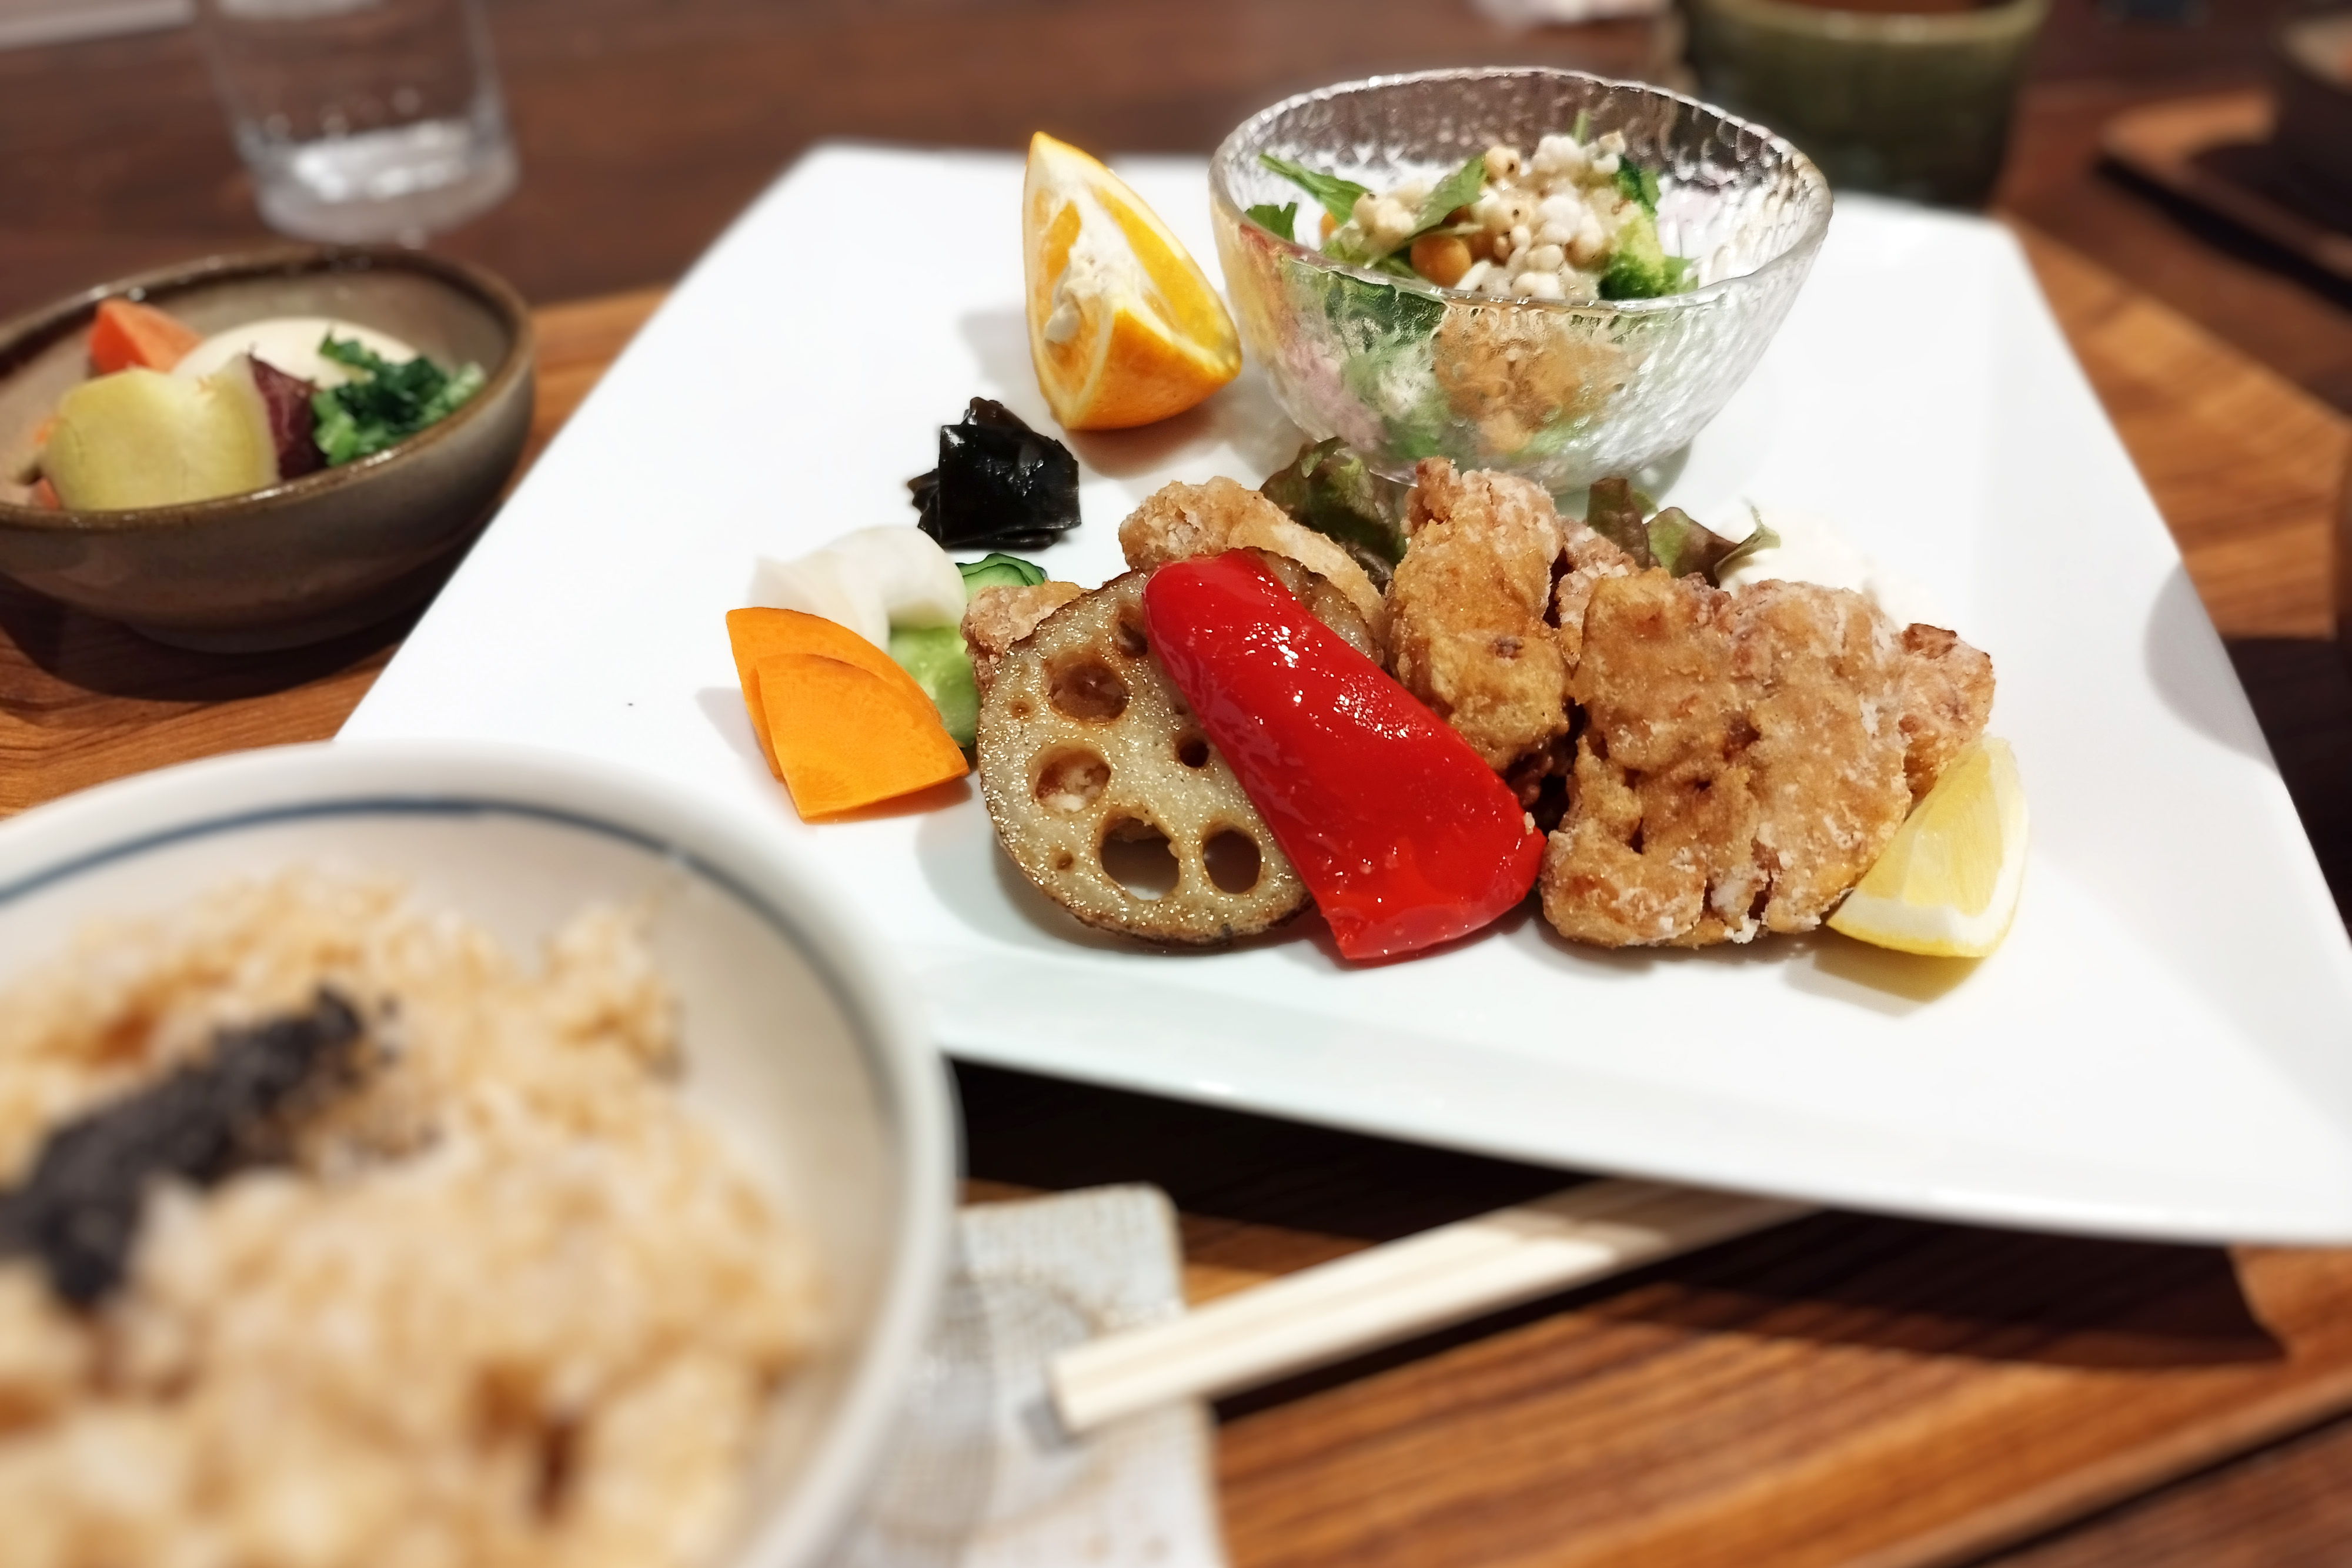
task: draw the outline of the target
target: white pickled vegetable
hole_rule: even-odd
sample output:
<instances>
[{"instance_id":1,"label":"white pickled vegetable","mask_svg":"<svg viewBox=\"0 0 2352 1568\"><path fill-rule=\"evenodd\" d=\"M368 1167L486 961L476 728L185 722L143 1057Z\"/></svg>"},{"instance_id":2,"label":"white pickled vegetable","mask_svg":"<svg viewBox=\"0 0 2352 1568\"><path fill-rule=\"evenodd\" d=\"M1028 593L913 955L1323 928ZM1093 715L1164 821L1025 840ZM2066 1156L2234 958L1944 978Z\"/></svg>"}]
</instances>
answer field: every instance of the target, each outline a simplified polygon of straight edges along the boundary
<instances>
[{"instance_id":1,"label":"white pickled vegetable","mask_svg":"<svg viewBox=\"0 0 2352 1568\"><path fill-rule=\"evenodd\" d=\"M887 647L890 624L880 594L869 576L856 563L827 549L787 562L761 557L756 562L750 596L752 605L797 611L838 622L878 647Z\"/></svg>"},{"instance_id":2,"label":"white pickled vegetable","mask_svg":"<svg viewBox=\"0 0 2352 1568\"><path fill-rule=\"evenodd\" d=\"M967 597L961 574L945 550L927 534L913 526L871 527L847 534L826 548L865 571L878 593L889 624L893 629L919 629L960 624Z\"/></svg>"},{"instance_id":3,"label":"white pickled vegetable","mask_svg":"<svg viewBox=\"0 0 2352 1568\"><path fill-rule=\"evenodd\" d=\"M965 602L964 580L952 560L934 540L913 526L873 528L852 532L822 549L787 562L761 557L756 564L751 596L754 605L794 610L835 621L878 646L887 647L890 630L930 628L960 624Z\"/></svg>"},{"instance_id":4,"label":"white pickled vegetable","mask_svg":"<svg viewBox=\"0 0 2352 1568\"><path fill-rule=\"evenodd\" d=\"M255 321L215 334L194 348L173 366L172 373L193 380L220 370L240 353L248 353L285 373L307 381L322 389L341 384L353 377L352 370L320 355L318 347L329 333L341 340L354 340L392 363L401 363L416 357L416 349L391 335L330 317L285 317Z\"/></svg>"}]
</instances>

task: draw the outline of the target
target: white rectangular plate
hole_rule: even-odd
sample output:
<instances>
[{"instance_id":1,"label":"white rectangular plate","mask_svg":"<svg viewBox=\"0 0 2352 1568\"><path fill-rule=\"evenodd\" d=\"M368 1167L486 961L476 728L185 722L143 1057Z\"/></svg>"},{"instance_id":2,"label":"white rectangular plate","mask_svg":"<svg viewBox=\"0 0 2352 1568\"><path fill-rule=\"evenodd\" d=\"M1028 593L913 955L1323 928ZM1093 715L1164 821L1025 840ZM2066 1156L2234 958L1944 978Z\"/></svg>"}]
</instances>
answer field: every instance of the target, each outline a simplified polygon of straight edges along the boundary
<instances>
[{"instance_id":1,"label":"white rectangular plate","mask_svg":"<svg viewBox=\"0 0 2352 1568\"><path fill-rule=\"evenodd\" d=\"M950 1051L971 1059L1566 1166L1696 1182L1875 1209L2053 1228L2210 1239L2352 1241L2352 951L2258 728L2161 522L2068 352L2012 240L1993 224L1848 197L1794 312L1749 383L1695 445L1666 497L1718 521L1747 499L1828 514L1885 565L1918 581L1999 669L1994 730L2013 741L2031 800L2035 841L2016 927L1996 956L1974 965L1909 959L1827 936L1701 952L1601 952L1559 942L1529 907L1452 952L1385 967L1349 969L1310 917L1283 939L1222 955L1167 955L1086 932L1032 891L997 849L976 792L948 809L810 828L761 766L738 694L721 615L744 601L754 554L793 555L856 527L911 520L905 479L932 465L937 427L981 392L1053 429L1029 370L1021 308L1017 159L832 147L799 163L723 238L662 308L530 476L349 724L347 736L504 737L628 762L758 807L792 852L825 869L900 946ZM1056 576L1091 583L1118 572L1117 522L1167 479L1261 478L1299 441L1253 372L1196 412L1142 432L1077 438L1086 526L1042 557ZM1121 166L1199 257L1213 258L1201 162L1147 159Z\"/></svg>"}]
</instances>

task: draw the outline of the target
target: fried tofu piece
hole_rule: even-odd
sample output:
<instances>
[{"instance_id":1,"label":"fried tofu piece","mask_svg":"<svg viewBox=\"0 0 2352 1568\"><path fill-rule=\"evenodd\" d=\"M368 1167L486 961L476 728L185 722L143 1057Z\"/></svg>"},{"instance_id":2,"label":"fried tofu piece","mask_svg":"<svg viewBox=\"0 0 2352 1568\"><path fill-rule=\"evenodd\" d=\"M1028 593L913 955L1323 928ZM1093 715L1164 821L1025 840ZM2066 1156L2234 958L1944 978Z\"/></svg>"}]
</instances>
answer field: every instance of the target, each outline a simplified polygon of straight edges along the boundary
<instances>
[{"instance_id":1,"label":"fried tofu piece","mask_svg":"<svg viewBox=\"0 0 2352 1568\"><path fill-rule=\"evenodd\" d=\"M1906 774L1914 802L1923 799L1945 766L1980 736L1988 721L1994 694L1994 674L1990 658L1945 629L1915 622L1901 634L1904 653L1899 726L1906 740Z\"/></svg>"},{"instance_id":2,"label":"fried tofu piece","mask_svg":"<svg viewBox=\"0 0 2352 1568\"><path fill-rule=\"evenodd\" d=\"M1811 930L1878 857L1913 805L1914 789L1979 733L1990 706L1990 662L1946 632L1912 641L1857 593L1801 583L1767 580L1730 594L1654 570L1600 579L1592 587L1569 693L1582 711L1567 818L1549 839L1541 885L1546 915L1564 936L1606 946L1746 942L1760 933Z\"/></svg>"},{"instance_id":3,"label":"fried tofu piece","mask_svg":"<svg viewBox=\"0 0 2352 1568\"><path fill-rule=\"evenodd\" d=\"M1361 566L1333 540L1297 522L1261 494L1223 476L1196 486L1173 481L1150 496L1119 527L1119 541L1130 570L1151 570L1169 562L1244 548L1261 549L1297 561L1345 594L1380 647L1385 645L1387 610L1381 595Z\"/></svg>"},{"instance_id":4,"label":"fried tofu piece","mask_svg":"<svg viewBox=\"0 0 2352 1568\"><path fill-rule=\"evenodd\" d=\"M1075 583L1053 580L1028 586L998 585L985 588L971 596L960 626L972 666L977 692L984 697L997 668L1006 653L1055 611L1086 591Z\"/></svg>"},{"instance_id":5,"label":"fried tofu piece","mask_svg":"<svg viewBox=\"0 0 2352 1568\"><path fill-rule=\"evenodd\" d=\"M1411 543L1391 580L1389 599L1391 664L1397 679L1459 732L1498 773L1568 732L1567 665L1547 617L1555 572L1567 547L1567 533L1546 492L1524 480L1487 470L1459 474L1444 459L1420 464L1409 517Z\"/></svg>"}]
</instances>

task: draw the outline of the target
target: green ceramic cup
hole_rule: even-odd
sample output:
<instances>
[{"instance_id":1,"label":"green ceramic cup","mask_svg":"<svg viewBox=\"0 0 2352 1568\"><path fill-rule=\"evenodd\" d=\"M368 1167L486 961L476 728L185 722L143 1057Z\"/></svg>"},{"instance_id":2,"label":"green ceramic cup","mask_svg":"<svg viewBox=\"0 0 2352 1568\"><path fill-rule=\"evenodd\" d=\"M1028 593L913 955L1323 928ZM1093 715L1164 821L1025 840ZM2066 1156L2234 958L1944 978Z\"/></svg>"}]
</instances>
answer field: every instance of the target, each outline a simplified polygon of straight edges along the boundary
<instances>
[{"instance_id":1,"label":"green ceramic cup","mask_svg":"<svg viewBox=\"0 0 2352 1568\"><path fill-rule=\"evenodd\" d=\"M1971 10L1910 13L1829 9L1776 0L1690 0L1693 57L1707 99L1783 135L1817 162L1835 188L1877 192L1943 204L1979 206L1991 193L2005 155L2015 94L2028 53L2048 10L2048 0L2006 0Z\"/></svg>"}]
</instances>

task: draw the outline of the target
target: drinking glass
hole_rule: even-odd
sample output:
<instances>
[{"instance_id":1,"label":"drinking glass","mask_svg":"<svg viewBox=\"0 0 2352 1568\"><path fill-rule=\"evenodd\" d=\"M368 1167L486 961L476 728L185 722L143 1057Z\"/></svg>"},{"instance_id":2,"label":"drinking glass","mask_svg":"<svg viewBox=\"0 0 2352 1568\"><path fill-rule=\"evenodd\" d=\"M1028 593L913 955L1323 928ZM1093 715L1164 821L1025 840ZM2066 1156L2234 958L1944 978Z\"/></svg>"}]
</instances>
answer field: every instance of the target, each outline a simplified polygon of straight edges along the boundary
<instances>
[{"instance_id":1,"label":"drinking glass","mask_svg":"<svg viewBox=\"0 0 2352 1568\"><path fill-rule=\"evenodd\" d=\"M457 225L491 206L513 189L519 168L507 127L479 0L199 0L199 32L240 153L251 172L264 221L284 233L333 243L420 242L427 233Z\"/></svg>"}]
</instances>

